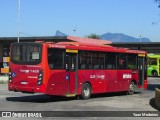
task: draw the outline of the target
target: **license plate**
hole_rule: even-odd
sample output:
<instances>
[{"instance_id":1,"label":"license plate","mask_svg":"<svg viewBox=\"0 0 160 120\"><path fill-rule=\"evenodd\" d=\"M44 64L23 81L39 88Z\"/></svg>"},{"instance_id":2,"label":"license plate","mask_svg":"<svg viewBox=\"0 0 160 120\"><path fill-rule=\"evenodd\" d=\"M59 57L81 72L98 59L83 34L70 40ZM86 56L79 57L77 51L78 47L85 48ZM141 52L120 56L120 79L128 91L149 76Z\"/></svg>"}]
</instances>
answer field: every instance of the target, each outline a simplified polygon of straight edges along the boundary
<instances>
[{"instance_id":1,"label":"license plate","mask_svg":"<svg viewBox=\"0 0 160 120\"><path fill-rule=\"evenodd\" d=\"M21 84L25 85L29 83L27 82L23 82L25 81L21 82Z\"/></svg>"}]
</instances>

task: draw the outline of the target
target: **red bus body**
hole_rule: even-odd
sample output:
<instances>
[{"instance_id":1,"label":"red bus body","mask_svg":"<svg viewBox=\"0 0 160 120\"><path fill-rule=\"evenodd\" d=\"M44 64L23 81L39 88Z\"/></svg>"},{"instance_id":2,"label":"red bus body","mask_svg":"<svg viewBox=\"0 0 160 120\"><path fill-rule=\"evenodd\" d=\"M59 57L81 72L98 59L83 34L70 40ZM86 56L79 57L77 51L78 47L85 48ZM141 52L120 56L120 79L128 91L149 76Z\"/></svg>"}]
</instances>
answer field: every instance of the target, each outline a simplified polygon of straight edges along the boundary
<instances>
[{"instance_id":1,"label":"red bus body","mask_svg":"<svg viewBox=\"0 0 160 120\"><path fill-rule=\"evenodd\" d=\"M128 91L131 81L135 81L133 82L140 88L147 89L147 79L146 75L142 77L143 79L140 85L139 82L139 78L141 73L139 73L139 69L133 69L135 70L128 69L122 70L124 69L79 69L78 67L78 63L74 63L76 67L74 71L68 71L65 69L50 69L48 62L48 50L49 48L54 49L61 49L66 51L66 55L67 53L71 54L75 54L75 58L78 58L79 51L93 51L106 53L108 52L115 53L132 54L145 58L146 54L147 53L143 51L115 48L115 47L99 45L86 45L79 43L77 43L77 45L66 43L51 43L44 42L40 43L31 43L34 44L40 44L42 48L41 55L41 59L39 63L37 64L20 64L12 62L12 55L11 53L10 69L11 73L10 74L10 79L8 83L8 89L11 91L29 92L34 93L43 93L49 95L72 96L77 95L81 95L82 90L82 86L83 86L85 82L90 84L92 88L92 94L98 93L115 92L124 91ZM38 82L38 79L41 79L42 76L42 82L39 86ZM10 47L12 52L12 47L14 44Z\"/></svg>"}]
</instances>

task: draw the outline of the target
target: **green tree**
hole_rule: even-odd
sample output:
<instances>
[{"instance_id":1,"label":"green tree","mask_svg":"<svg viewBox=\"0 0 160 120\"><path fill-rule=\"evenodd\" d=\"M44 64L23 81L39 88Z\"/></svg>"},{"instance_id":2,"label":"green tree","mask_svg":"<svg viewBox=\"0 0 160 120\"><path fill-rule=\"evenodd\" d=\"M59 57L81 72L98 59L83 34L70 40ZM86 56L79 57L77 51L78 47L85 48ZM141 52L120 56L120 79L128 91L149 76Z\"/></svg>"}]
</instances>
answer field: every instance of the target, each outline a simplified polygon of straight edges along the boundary
<instances>
[{"instance_id":1,"label":"green tree","mask_svg":"<svg viewBox=\"0 0 160 120\"><path fill-rule=\"evenodd\" d=\"M85 37L96 39L100 39L100 35L93 33L90 34Z\"/></svg>"}]
</instances>

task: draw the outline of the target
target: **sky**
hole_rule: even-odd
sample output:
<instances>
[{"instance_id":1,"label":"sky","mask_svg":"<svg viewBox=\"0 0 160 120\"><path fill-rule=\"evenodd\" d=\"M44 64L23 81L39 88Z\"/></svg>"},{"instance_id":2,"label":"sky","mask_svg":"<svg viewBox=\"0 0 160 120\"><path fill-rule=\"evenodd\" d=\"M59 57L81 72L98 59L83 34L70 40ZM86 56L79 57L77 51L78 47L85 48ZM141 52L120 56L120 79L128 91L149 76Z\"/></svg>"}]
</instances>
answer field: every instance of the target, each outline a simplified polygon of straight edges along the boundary
<instances>
[{"instance_id":1,"label":"sky","mask_svg":"<svg viewBox=\"0 0 160 120\"><path fill-rule=\"evenodd\" d=\"M68 35L75 36L83 37L92 33L100 35L110 32L111 33L122 33L134 37L139 38L140 36L149 38L152 42L160 42L160 8L158 8L158 4L153 1L155 0L20 0L20 32L21 32L20 36L54 36L57 30L58 30ZM0 0L0 37L16 37L18 34L18 0ZM151 24L154 22L156 24ZM74 33L74 28L76 30Z\"/></svg>"}]
</instances>

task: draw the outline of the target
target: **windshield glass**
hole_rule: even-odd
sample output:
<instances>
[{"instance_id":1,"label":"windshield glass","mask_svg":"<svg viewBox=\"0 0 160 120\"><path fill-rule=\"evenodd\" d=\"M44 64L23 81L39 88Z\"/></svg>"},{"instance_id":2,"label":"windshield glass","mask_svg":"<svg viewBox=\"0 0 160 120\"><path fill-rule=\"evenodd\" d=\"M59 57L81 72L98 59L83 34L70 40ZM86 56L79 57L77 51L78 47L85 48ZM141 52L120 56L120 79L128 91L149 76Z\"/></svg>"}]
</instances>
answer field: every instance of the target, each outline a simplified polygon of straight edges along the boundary
<instances>
[{"instance_id":1,"label":"windshield glass","mask_svg":"<svg viewBox=\"0 0 160 120\"><path fill-rule=\"evenodd\" d=\"M12 45L11 52L11 60L13 63L22 64L36 64L40 63L41 59L41 45L39 44L24 44L20 43L22 44L16 44Z\"/></svg>"}]
</instances>

